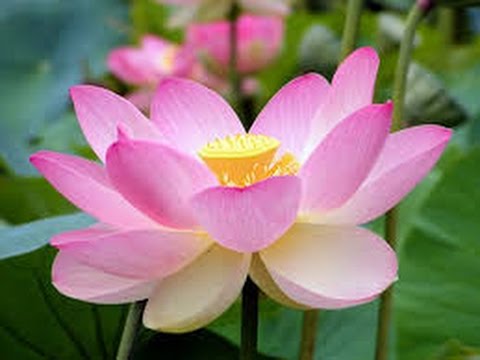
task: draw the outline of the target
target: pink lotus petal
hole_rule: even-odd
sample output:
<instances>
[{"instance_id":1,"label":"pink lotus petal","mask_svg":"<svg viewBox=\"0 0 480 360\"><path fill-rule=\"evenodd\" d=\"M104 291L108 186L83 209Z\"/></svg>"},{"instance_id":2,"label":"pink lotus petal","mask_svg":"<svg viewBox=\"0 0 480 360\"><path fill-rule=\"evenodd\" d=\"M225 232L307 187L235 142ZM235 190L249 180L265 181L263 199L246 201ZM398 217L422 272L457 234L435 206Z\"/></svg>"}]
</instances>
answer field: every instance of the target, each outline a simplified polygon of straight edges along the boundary
<instances>
[{"instance_id":1,"label":"pink lotus petal","mask_svg":"<svg viewBox=\"0 0 480 360\"><path fill-rule=\"evenodd\" d=\"M273 177L245 188L227 187L221 186L207 189L192 198L192 204L199 223L218 243L227 248L241 252L255 252L270 245L282 235L292 224L296 218L300 197L301 189L300 180L294 176L283 176L281 177Z\"/></svg>"},{"instance_id":2,"label":"pink lotus petal","mask_svg":"<svg viewBox=\"0 0 480 360\"><path fill-rule=\"evenodd\" d=\"M290 281L288 278L271 271L272 280L281 285L282 291L286 292L285 296L292 296L296 301L296 308L301 308L298 306L302 306L306 308L327 309L339 309L351 307L367 303L375 300L379 294L368 297L359 299L351 300L338 299L326 297L318 294L298 285L294 282Z\"/></svg>"},{"instance_id":3,"label":"pink lotus petal","mask_svg":"<svg viewBox=\"0 0 480 360\"><path fill-rule=\"evenodd\" d=\"M387 103L382 105L370 105L356 112L343 121L333 130L327 136L316 148L300 171L303 187L303 198L301 209L306 212L327 210L338 207L348 200L355 192L369 173L382 149L390 128L392 109L392 103Z\"/></svg>"},{"instance_id":4,"label":"pink lotus petal","mask_svg":"<svg viewBox=\"0 0 480 360\"><path fill-rule=\"evenodd\" d=\"M372 103L377 72L379 64L379 59L376 52L373 48L365 47L355 51L346 58L339 66L333 78L329 98L323 107L319 110L312 135L311 144L313 146L341 121L354 112Z\"/></svg>"},{"instance_id":5,"label":"pink lotus petal","mask_svg":"<svg viewBox=\"0 0 480 360\"><path fill-rule=\"evenodd\" d=\"M255 283L261 290L264 293L270 298L282 305L292 308L303 310L309 309L310 308L291 299L278 287L270 274L266 268L263 262L258 254L253 254L250 268L249 275Z\"/></svg>"},{"instance_id":6,"label":"pink lotus petal","mask_svg":"<svg viewBox=\"0 0 480 360\"><path fill-rule=\"evenodd\" d=\"M53 264L52 273L52 280L53 284L58 291L67 296L73 298L94 303L109 304L128 303L148 298L154 289L156 282L134 279L124 278L109 274L84 264L79 261L69 253L60 251L57 255Z\"/></svg>"},{"instance_id":7,"label":"pink lotus petal","mask_svg":"<svg viewBox=\"0 0 480 360\"><path fill-rule=\"evenodd\" d=\"M329 308L343 307L367 301L378 295L383 291L396 279L397 269L397 262L395 254L385 241L366 229L354 227L339 227L297 223L288 233L272 246L260 252L260 256L275 282L294 301L313 307L323 306Z\"/></svg>"},{"instance_id":8,"label":"pink lotus petal","mask_svg":"<svg viewBox=\"0 0 480 360\"><path fill-rule=\"evenodd\" d=\"M40 151L31 156L31 162L54 187L71 202L84 211L103 222L123 229L142 228L154 228L159 226L133 207L113 188L103 167L96 163L74 156L47 151Z\"/></svg>"},{"instance_id":9,"label":"pink lotus petal","mask_svg":"<svg viewBox=\"0 0 480 360\"><path fill-rule=\"evenodd\" d=\"M152 104L151 113L152 119L172 146L180 150L196 155L198 151L209 142L228 135L243 134L244 130L238 118L226 101L213 91L201 85L190 80L177 78L169 78L162 81L158 87Z\"/></svg>"},{"instance_id":10,"label":"pink lotus petal","mask_svg":"<svg viewBox=\"0 0 480 360\"><path fill-rule=\"evenodd\" d=\"M233 252L218 246L213 246L211 250L207 252L186 268L167 278L161 280L147 304L143 319L144 325L149 328L165 332L182 332L191 331L203 327L223 313L236 299L239 295L246 278L250 262L250 255Z\"/></svg>"},{"instance_id":11,"label":"pink lotus petal","mask_svg":"<svg viewBox=\"0 0 480 360\"><path fill-rule=\"evenodd\" d=\"M127 83L135 85L143 85L152 82L152 77L145 73L142 58L136 49L128 47L123 47L112 50L108 55L107 60L108 69L118 78Z\"/></svg>"},{"instance_id":12,"label":"pink lotus petal","mask_svg":"<svg viewBox=\"0 0 480 360\"><path fill-rule=\"evenodd\" d=\"M133 105L121 97L103 88L89 85L80 85L71 88L70 92L78 119L81 127L86 138L100 160L104 161L106 152L108 148L117 138L117 129L120 124L131 130L133 137L140 139L147 139L155 141L161 141L160 134L152 123Z\"/></svg>"},{"instance_id":13,"label":"pink lotus petal","mask_svg":"<svg viewBox=\"0 0 480 360\"><path fill-rule=\"evenodd\" d=\"M112 145L107 154L107 170L113 184L124 197L138 209L159 223L168 227L190 229L196 225L193 213L188 201L192 195L204 189L217 183L216 179L207 167L196 159L171 148L157 143L134 141L124 139Z\"/></svg>"},{"instance_id":14,"label":"pink lotus petal","mask_svg":"<svg viewBox=\"0 0 480 360\"><path fill-rule=\"evenodd\" d=\"M61 248L67 247L71 244L93 241L98 238L108 233L112 233L117 232L122 230L107 226L101 223L96 223L91 226L87 228L60 233L54 236L50 240L50 244L58 249L63 249Z\"/></svg>"},{"instance_id":15,"label":"pink lotus petal","mask_svg":"<svg viewBox=\"0 0 480 360\"><path fill-rule=\"evenodd\" d=\"M324 223L340 223L359 224L368 222L383 214L398 203L431 169L442 153L451 135L451 130L435 125L424 125L397 132L388 137L384 148L371 172L359 189L343 206L331 212L324 214L318 214L317 221Z\"/></svg>"},{"instance_id":16,"label":"pink lotus petal","mask_svg":"<svg viewBox=\"0 0 480 360\"><path fill-rule=\"evenodd\" d=\"M199 234L185 231L179 232L164 230L139 230L127 231L109 230L97 231L96 237L90 228L61 234L62 240L52 239L52 243L57 243L62 252L70 255L82 263L110 274L122 277L147 280L155 278L163 278L178 271L187 265L209 248L213 242L204 234ZM82 233L85 234L86 239L78 241L82 238Z\"/></svg>"},{"instance_id":17,"label":"pink lotus petal","mask_svg":"<svg viewBox=\"0 0 480 360\"><path fill-rule=\"evenodd\" d=\"M277 92L275 96L271 99L258 116L250 131L251 133L268 135L278 139L281 143L281 152L290 152L295 155L297 159L301 159L303 155L303 150L307 141L311 134L312 123L314 116L325 100L329 87L328 83L324 78L316 74L312 73L298 77L290 82Z\"/></svg>"}]
</instances>

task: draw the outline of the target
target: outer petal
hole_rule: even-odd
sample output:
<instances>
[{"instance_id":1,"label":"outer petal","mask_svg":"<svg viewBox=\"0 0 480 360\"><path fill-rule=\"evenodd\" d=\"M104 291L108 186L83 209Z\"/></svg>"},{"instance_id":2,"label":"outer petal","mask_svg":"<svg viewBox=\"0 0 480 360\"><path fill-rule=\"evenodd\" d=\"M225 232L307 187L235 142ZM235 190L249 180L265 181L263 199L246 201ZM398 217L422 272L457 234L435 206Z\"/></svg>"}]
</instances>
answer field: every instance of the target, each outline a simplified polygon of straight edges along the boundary
<instances>
[{"instance_id":1,"label":"outer petal","mask_svg":"<svg viewBox=\"0 0 480 360\"><path fill-rule=\"evenodd\" d=\"M158 285L154 293L148 301L143 320L146 327L166 332L185 332L194 330L204 326L220 315L233 303L240 293L248 272L250 261L250 255L236 253L215 245L211 250L207 252L185 269L161 281Z\"/></svg>"},{"instance_id":2,"label":"outer petal","mask_svg":"<svg viewBox=\"0 0 480 360\"><path fill-rule=\"evenodd\" d=\"M191 232L177 232L160 230L115 231L98 228L95 235L91 229L85 229L61 234L51 240L53 244L58 243L63 253L68 253L84 264L117 276L147 280L155 278L162 278L172 274L187 265L211 246L212 241L207 238L205 234L199 234ZM81 239L85 236L86 240Z\"/></svg>"},{"instance_id":3,"label":"outer petal","mask_svg":"<svg viewBox=\"0 0 480 360\"><path fill-rule=\"evenodd\" d=\"M299 160L303 155L303 150L308 139L311 134L312 122L316 113L325 100L329 87L328 83L322 76L312 73L297 78L291 81L281 89L277 93L268 103L258 116L250 132L256 134L262 134L274 137L280 141L282 151L293 153Z\"/></svg>"},{"instance_id":4,"label":"outer petal","mask_svg":"<svg viewBox=\"0 0 480 360\"><path fill-rule=\"evenodd\" d=\"M339 207L355 192L370 171L383 147L390 128L392 104L388 103L383 105L370 105L354 113L337 126L317 147L301 169L300 174L304 186L303 199L301 209L306 212L314 210L319 211Z\"/></svg>"},{"instance_id":5,"label":"outer petal","mask_svg":"<svg viewBox=\"0 0 480 360\"><path fill-rule=\"evenodd\" d=\"M221 186L207 189L192 198L192 203L199 223L218 243L227 248L241 252L255 252L271 244L281 236L292 224L296 217L299 204L301 189L300 180L293 176L284 176L282 177L273 177L245 188L225 187Z\"/></svg>"},{"instance_id":6,"label":"outer petal","mask_svg":"<svg viewBox=\"0 0 480 360\"><path fill-rule=\"evenodd\" d=\"M369 175L357 192L341 207L331 212L324 214L313 215L319 223L337 223L358 224L365 223L381 215L397 204L431 169L442 153L451 135L451 130L440 126L432 125L425 125L404 130L393 134L388 137L384 148L377 162Z\"/></svg>"},{"instance_id":7,"label":"outer petal","mask_svg":"<svg viewBox=\"0 0 480 360\"><path fill-rule=\"evenodd\" d=\"M367 301L381 293L396 279L397 269L397 262L395 254L385 241L366 229L351 227L331 227L313 224L296 224L285 236L272 246L262 251L260 255L272 277L279 287L293 300L314 307L320 307L332 308L349 306Z\"/></svg>"},{"instance_id":8,"label":"outer petal","mask_svg":"<svg viewBox=\"0 0 480 360\"><path fill-rule=\"evenodd\" d=\"M122 228L150 228L159 226L130 205L112 186L104 169L97 163L74 156L47 151L40 151L30 157L31 162L60 193L82 210L90 214L101 221Z\"/></svg>"},{"instance_id":9,"label":"outer petal","mask_svg":"<svg viewBox=\"0 0 480 360\"><path fill-rule=\"evenodd\" d=\"M112 304L121 303L127 303L148 298L154 289L155 281L148 281L124 278L109 274L84 264L67 252L60 251L54 260L52 271L52 281L57 290L67 296L81 300L96 303Z\"/></svg>"},{"instance_id":10,"label":"outer petal","mask_svg":"<svg viewBox=\"0 0 480 360\"><path fill-rule=\"evenodd\" d=\"M271 298L281 304L285 306L297 309L301 309L303 310L308 309L308 307L296 302L288 297L276 284L269 273L259 255L257 254L252 255L252 260L249 274L251 278L262 291Z\"/></svg>"},{"instance_id":11,"label":"outer petal","mask_svg":"<svg viewBox=\"0 0 480 360\"><path fill-rule=\"evenodd\" d=\"M341 63L332 80L331 90L329 94L329 98L324 107L318 112L315 125L315 129L312 133L312 147L343 119L359 109L371 104L373 97L376 77L379 64L379 59L377 54L373 48L365 47L355 51L350 55Z\"/></svg>"},{"instance_id":12,"label":"outer petal","mask_svg":"<svg viewBox=\"0 0 480 360\"><path fill-rule=\"evenodd\" d=\"M162 81L158 87L152 104L151 113L152 118L170 144L180 150L195 154L205 145L216 138L220 138L230 135L245 133L238 118L226 101L213 91L201 85L190 80L177 78L169 78Z\"/></svg>"},{"instance_id":13,"label":"outer petal","mask_svg":"<svg viewBox=\"0 0 480 360\"><path fill-rule=\"evenodd\" d=\"M121 124L131 131L134 138L160 141L161 137L154 125L133 105L121 97L106 89L99 87L87 85L79 85L71 88L70 92L78 119L83 132L86 138L100 160L104 161L107 149L111 144L117 140L117 128Z\"/></svg>"},{"instance_id":14,"label":"outer petal","mask_svg":"<svg viewBox=\"0 0 480 360\"><path fill-rule=\"evenodd\" d=\"M111 146L107 155L107 170L112 182L123 196L144 213L165 226L176 228L192 228L196 223L188 201L192 195L204 189L217 183L212 173L200 162L167 146L155 143L122 139Z\"/></svg>"}]
</instances>

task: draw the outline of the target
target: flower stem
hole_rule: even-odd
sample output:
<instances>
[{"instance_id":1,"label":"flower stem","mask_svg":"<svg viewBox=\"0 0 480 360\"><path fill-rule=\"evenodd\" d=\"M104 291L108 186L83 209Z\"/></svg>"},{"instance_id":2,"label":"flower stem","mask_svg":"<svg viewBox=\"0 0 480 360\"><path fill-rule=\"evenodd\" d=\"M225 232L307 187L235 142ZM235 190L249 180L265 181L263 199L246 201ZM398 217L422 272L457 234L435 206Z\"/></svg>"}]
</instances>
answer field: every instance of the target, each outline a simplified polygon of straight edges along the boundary
<instances>
[{"instance_id":1,"label":"flower stem","mask_svg":"<svg viewBox=\"0 0 480 360\"><path fill-rule=\"evenodd\" d=\"M306 310L303 314L302 335L300 349L299 360L313 360L315 352L315 343L319 319L319 310Z\"/></svg>"},{"instance_id":2,"label":"flower stem","mask_svg":"<svg viewBox=\"0 0 480 360\"><path fill-rule=\"evenodd\" d=\"M348 0L345 24L342 38L341 51L341 60L347 57L355 48L358 36L359 30L360 20L362 12L364 0Z\"/></svg>"},{"instance_id":3,"label":"flower stem","mask_svg":"<svg viewBox=\"0 0 480 360\"><path fill-rule=\"evenodd\" d=\"M125 323L124 328L120 342L117 352L116 360L130 360L132 351L133 350L138 331L141 324L141 318L147 301L139 301L131 304L129 310Z\"/></svg>"},{"instance_id":4,"label":"flower stem","mask_svg":"<svg viewBox=\"0 0 480 360\"><path fill-rule=\"evenodd\" d=\"M388 358L389 338L392 314L393 298L393 285L382 294L380 301L378 313L377 338L376 351L375 360L385 360ZM385 223L385 237L388 243L395 249L396 244L397 222L397 209L393 208L387 213Z\"/></svg>"},{"instance_id":5,"label":"flower stem","mask_svg":"<svg viewBox=\"0 0 480 360\"><path fill-rule=\"evenodd\" d=\"M244 286L242 294L242 309L241 314L242 318L241 323L241 337L240 360L254 360L257 355L257 343L258 321L258 289L254 282L249 277Z\"/></svg>"},{"instance_id":6,"label":"flower stem","mask_svg":"<svg viewBox=\"0 0 480 360\"><path fill-rule=\"evenodd\" d=\"M404 111L404 104L407 76L412 54L415 34L418 25L429 9L420 5L421 1L417 1L413 6L409 13L406 21L404 34L400 45L399 56L397 63L395 74L393 93L394 110L393 115L392 132L401 130Z\"/></svg>"},{"instance_id":7,"label":"flower stem","mask_svg":"<svg viewBox=\"0 0 480 360\"><path fill-rule=\"evenodd\" d=\"M241 80L237 70L238 56L238 26L237 21L239 16L240 10L236 2L234 0L230 10L229 17L230 28L229 37L230 35L229 42L230 46L229 53L229 77L231 89L232 99L235 107L239 107L238 106L240 102L241 90Z\"/></svg>"},{"instance_id":8,"label":"flower stem","mask_svg":"<svg viewBox=\"0 0 480 360\"><path fill-rule=\"evenodd\" d=\"M394 108L392 126L392 132L402 129L402 121L404 113L404 105L407 77L409 66L411 61L415 32L421 20L430 8L428 1L422 0L417 0L408 15L403 36L400 47L399 57L396 67L393 94ZM389 340L389 335L391 324L393 301L393 285L382 294L380 301L378 318L376 351L375 360L386 360L388 356ZM386 214L385 231L385 238L392 248L395 249L397 240L397 223L398 209L394 208Z\"/></svg>"}]
</instances>

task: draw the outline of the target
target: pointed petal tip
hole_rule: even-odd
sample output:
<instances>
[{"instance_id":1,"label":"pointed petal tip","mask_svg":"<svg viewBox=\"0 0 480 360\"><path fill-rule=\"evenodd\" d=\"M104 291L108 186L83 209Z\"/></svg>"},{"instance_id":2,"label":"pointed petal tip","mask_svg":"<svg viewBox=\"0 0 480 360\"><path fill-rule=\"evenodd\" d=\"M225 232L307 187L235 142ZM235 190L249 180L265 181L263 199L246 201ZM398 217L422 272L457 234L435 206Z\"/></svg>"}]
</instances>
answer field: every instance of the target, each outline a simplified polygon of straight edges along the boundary
<instances>
[{"instance_id":1,"label":"pointed petal tip","mask_svg":"<svg viewBox=\"0 0 480 360\"><path fill-rule=\"evenodd\" d=\"M43 162L51 160L53 160L59 156L63 156L64 154L66 157L66 154L58 153L53 151L47 150L40 150L30 155L29 160L32 165L40 171L40 168Z\"/></svg>"},{"instance_id":2,"label":"pointed petal tip","mask_svg":"<svg viewBox=\"0 0 480 360\"><path fill-rule=\"evenodd\" d=\"M71 97L73 101L82 96L86 93L97 88L96 86L85 84L80 84L69 87L69 91L70 97Z\"/></svg>"},{"instance_id":3,"label":"pointed petal tip","mask_svg":"<svg viewBox=\"0 0 480 360\"><path fill-rule=\"evenodd\" d=\"M123 142L130 141L132 137L131 129L125 124L121 123L120 122L117 126L117 141L119 142Z\"/></svg>"},{"instance_id":4,"label":"pointed petal tip","mask_svg":"<svg viewBox=\"0 0 480 360\"><path fill-rule=\"evenodd\" d=\"M373 62L377 63L381 60L380 59L376 50L376 49L370 46L367 46L359 48L350 54L349 57L352 56L356 56L360 57L360 56Z\"/></svg>"}]
</instances>

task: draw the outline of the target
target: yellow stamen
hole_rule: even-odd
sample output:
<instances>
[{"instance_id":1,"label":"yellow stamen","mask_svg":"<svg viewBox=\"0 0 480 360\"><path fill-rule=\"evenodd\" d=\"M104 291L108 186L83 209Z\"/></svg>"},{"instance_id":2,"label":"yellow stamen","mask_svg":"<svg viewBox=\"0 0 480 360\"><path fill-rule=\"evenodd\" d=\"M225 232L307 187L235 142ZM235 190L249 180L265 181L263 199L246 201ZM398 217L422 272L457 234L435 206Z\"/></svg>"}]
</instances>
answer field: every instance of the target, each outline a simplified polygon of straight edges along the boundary
<instances>
[{"instance_id":1,"label":"yellow stamen","mask_svg":"<svg viewBox=\"0 0 480 360\"><path fill-rule=\"evenodd\" d=\"M222 139L218 139L211 142L206 145L200 150L199 155L216 176L222 185L244 187L273 176L288 175L292 175L298 172L299 165L293 155L288 153L284 154L278 161L274 162L275 155L281 143L274 138L262 135L248 134L239 135L229 136Z\"/></svg>"}]
</instances>

